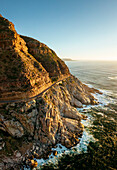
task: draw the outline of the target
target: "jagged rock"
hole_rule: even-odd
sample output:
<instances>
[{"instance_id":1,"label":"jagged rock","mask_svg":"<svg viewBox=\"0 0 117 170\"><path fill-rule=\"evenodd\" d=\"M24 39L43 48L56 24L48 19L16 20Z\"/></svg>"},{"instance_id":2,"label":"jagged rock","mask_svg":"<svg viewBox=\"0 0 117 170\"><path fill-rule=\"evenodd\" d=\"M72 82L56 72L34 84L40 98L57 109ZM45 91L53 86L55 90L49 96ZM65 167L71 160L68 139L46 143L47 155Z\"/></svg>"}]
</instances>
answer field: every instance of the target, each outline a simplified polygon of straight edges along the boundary
<instances>
[{"instance_id":1,"label":"jagged rock","mask_svg":"<svg viewBox=\"0 0 117 170\"><path fill-rule=\"evenodd\" d=\"M57 155L57 151L55 149L53 152L54 157L55 156Z\"/></svg>"},{"instance_id":2,"label":"jagged rock","mask_svg":"<svg viewBox=\"0 0 117 170\"><path fill-rule=\"evenodd\" d=\"M5 146L5 142L0 142L0 150L2 150Z\"/></svg>"},{"instance_id":3,"label":"jagged rock","mask_svg":"<svg viewBox=\"0 0 117 170\"><path fill-rule=\"evenodd\" d=\"M0 169L2 170L4 166L4 163L2 161L0 164Z\"/></svg>"},{"instance_id":4,"label":"jagged rock","mask_svg":"<svg viewBox=\"0 0 117 170\"><path fill-rule=\"evenodd\" d=\"M73 145L71 145L71 142L68 138L67 140L66 138L65 143L64 145L68 148L69 148Z\"/></svg>"},{"instance_id":5,"label":"jagged rock","mask_svg":"<svg viewBox=\"0 0 117 170\"><path fill-rule=\"evenodd\" d=\"M78 100L76 98L72 97L71 104L71 105L75 107L82 108L83 107L82 103Z\"/></svg>"},{"instance_id":6,"label":"jagged rock","mask_svg":"<svg viewBox=\"0 0 117 170\"><path fill-rule=\"evenodd\" d=\"M41 97L37 97L36 99L29 102L25 102L15 103L15 105L7 104L8 105L4 107L7 108L7 115L2 111L5 109L2 109L1 114L1 121L5 121L3 125L7 125L6 126L5 130L12 136L17 137L27 136L28 141L30 136L33 139L31 140L32 144L36 141L36 143L32 149L36 151L37 151L40 156L44 154L43 153L47 152L47 147L51 146L51 147L57 143L60 143L65 146L69 148L79 143L79 138L78 140L79 135L81 138L83 131L83 126L81 123L81 119L86 119L86 116L81 115L73 105L71 105L71 101L73 101L74 90L75 91L80 89L80 93L81 93L85 94L82 96L83 99L85 95L92 102L94 99L90 94L89 92L86 92L82 83L77 83L77 79L75 78L71 75L71 77L63 81L59 84L54 85L53 87L44 93ZM14 121L12 120L6 120L8 115L10 115L10 119L14 119ZM74 88L69 87L73 85L73 80L74 82ZM18 151L22 154L20 150L20 147ZM77 98L76 100L80 103L80 102ZM38 145L38 149L36 149L37 147Z\"/></svg>"},{"instance_id":7,"label":"jagged rock","mask_svg":"<svg viewBox=\"0 0 117 170\"><path fill-rule=\"evenodd\" d=\"M24 131L22 126L21 125L18 121L8 120L6 121L4 121L4 126L5 124L6 130L7 132L14 137L22 137L24 135Z\"/></svg>"},{"instance_id":8,"label":"jagged rock","mask_svg":"<svg viewBox=\"0 0 117 170\"><path fill-rule=\"evenodd\" d=\"M1 138L0 136L0 142L4 141L3 140L2 136Z\"/></svg>"},{"instance_id":9,"label":"jagged rock","mask_svg":"<svg viewBox=\"0 0 117 170\"><path fill-rule=\"evenodd\" d=\"M69 132L72 132L74 134L79 134L82 130L83 132L83 129L82 124L81 124L76 120L71 119L67 118L65 118L63 119L63 123L67 128L68 130L69 128Z\"/></svg>"},{"instance_id":10,"label":"jagged rock","mask_svg":"<svg viewBox=\"0 0 117 170\"><path fill-rule=\"evenodd\" d=\"M77 120L81 120L82 116L82 115L78 113L77 109L73 107L69 107L71 106L66 104L64 107L63 114L64 118L65 117L71 118Z\"/></svg>"},{"instance_id":11,"label":"jagged rock","mask_svg":"<svg viewBox=\"0 0 117 170\"><path fill-rule=\"evenodd\" d=\"M21 157L21 153L20 152L16 150L14 153L14 156L17 158Z\"/></svg>"}]
</instances>

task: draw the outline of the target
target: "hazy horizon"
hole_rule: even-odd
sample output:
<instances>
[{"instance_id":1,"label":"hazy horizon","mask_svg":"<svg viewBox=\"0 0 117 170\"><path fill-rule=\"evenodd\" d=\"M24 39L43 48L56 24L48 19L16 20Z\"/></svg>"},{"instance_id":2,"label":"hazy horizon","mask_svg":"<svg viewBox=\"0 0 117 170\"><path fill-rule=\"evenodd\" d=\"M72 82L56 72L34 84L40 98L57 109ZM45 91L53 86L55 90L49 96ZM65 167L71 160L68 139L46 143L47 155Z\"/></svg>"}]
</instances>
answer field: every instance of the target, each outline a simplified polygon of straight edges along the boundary
<instances>
[{"instance_id":1,"label":"hazy horizon","mask_svg":"<svg viewBox=\"0 0 117 170\"><path fill-rule=\"evenodd\" d=\"M12 0L13 1L5 0L1 0L0 11L1 15L11 21L15 26L16 31L20 34L27 36L32 37L44 43L54 50L60 58L71 58L74 60L117 60L117 21L116 23L117 15L117 0L83 0L51 0L50 1L46 0L43 1L39 0L31 1L33 0L28 0L28 2L22 0L18 1Z\"/></svg>"},{"instance_id":2,"label":"hazy horizon","mask_svg":"<svg viewBox=\"0 0 117 170\"><path fill-rule=\"evenodd\" d=\"M110 59L104 59L106 60L100 59L96 59L98 58L93 59L87 58L89 59L85 58L83 59L79 58L73 59L72 57L70 58L62 57L64 58L59 57L62 59L71 59L71 61L116 61L117 63L117 59L112 59L114 60Z\"/></svg>"},{"instance_id":3,"label":"hazy horizon","mask_svg":"<svg viewBox=\"0 0 117 170\"><path fill-rule=\"evenodd\" d=\"M98 58L100 59L95 58L93 59L87 58L89 59L85 58L84 59L78 58L74 59L71 57L72 58L68 57L70 58L66 57L61 57L63 58L59 57L64 60L65 59L69 59L71 61L110 61L115 62L113 61L117 62L117 59L105 59L105 60Z\"/></svg>"}]
</instances>

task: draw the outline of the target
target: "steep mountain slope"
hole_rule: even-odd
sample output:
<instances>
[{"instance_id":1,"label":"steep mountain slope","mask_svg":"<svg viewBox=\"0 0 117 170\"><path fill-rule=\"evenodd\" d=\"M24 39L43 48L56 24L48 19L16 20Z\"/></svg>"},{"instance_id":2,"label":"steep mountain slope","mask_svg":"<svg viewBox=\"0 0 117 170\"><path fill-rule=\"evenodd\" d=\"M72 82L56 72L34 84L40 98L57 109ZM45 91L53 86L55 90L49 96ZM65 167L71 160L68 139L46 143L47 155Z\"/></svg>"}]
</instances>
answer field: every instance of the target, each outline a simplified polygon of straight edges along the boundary
<instances>
[{"instance_id":1,"label":"steep mountain slope","mask_svg":"<svg viewBox=\"0 0 117 170\"><path fill-rule=\"evenodd\" d=\"M42 50L38 50L41 52L33 56L29 53L32 49L31 50L26 46L26 42L20 37L15 30L14 25L6 19L1 16L0 17L0 70L0 91L1 93L0 100L6 100L17 99L33 97L34 96L41 92L52 84L51 77L53 81L64 78L64 76L68 75L69 71L67 67L62 60L59 59L52 50L51 50L45 45L37 41L27 37L26 40L28 39L32 47L39 45ZM35 49L34 47L33 52Z\"/></svg>"},{"instance_id":2,"label":"steep mountain slope","mask_svg":"<svg viewBox=\"0 0 117 170\"><path fill-rule=\"evenodd\" d=\"M38 41L32 38L24 36L21 36L25 41L29 51L29 53L33 55L37 61L39 61L49 74L49 76L50 76L52 80L57 80L58 78L69 74L69 70L65 63L57 56L55 52L46 46L45 44L41 43Z\"/></svg>"}]
</instances>

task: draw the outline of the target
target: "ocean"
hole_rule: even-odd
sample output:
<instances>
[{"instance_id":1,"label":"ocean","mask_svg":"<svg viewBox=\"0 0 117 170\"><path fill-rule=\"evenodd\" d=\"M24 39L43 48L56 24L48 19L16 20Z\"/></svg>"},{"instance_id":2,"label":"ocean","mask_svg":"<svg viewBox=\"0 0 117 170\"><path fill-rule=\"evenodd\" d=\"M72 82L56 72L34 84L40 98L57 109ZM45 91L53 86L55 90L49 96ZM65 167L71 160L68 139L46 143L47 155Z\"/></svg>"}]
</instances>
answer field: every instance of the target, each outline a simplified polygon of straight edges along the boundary
<instances>
[{"instance_id":1,"label":"ocean","mask_svg":"<svg viewBox=\"0 0 117 170\"><path fill-rule=\"evenodd\" d=\"M66 63L70 70L72 74L78 78L84 83L88 85L92 85L95 88L104 90L110 92L112 96L110 97L117 99L117 61L67 61Z\"/></svg>"}]
</instances>

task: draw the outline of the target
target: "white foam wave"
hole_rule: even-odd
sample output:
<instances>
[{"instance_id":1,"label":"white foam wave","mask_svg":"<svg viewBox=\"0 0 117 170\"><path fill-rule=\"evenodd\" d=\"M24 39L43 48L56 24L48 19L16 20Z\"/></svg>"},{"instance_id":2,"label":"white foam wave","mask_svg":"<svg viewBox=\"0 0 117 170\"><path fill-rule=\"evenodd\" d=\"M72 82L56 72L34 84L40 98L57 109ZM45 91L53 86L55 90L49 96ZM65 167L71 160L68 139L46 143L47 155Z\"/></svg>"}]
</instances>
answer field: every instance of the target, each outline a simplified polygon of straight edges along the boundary
<instances>
[{"instance_id":1,"label":"white foam wave","mask_svg":"<svg viewBox=\"0 0 117 170\"><path fill-rule=\"evenodd\" d=\"M110 91L106 90L102 90L98 89L104 94L101 95L97 93L95 94L93 94L95 98L99 101L100 104L99 105L103 106L108 105L110 103L115 103L115 99L110 96L112 95L113 97L113 93ZM98 105L97 105L97 106L98 106Z\"/></svg>"},{"instance_id":2,"label":"white foam wave","mask_svg":"<svg viewBox=\"0 0 117 170\"><path fill-rule=\"evenodd\" d=\"M117 76L112 76L114 77L108 77L108 79L113 80L117 80Z\"/></svg>"},{"instance_id":3,"label":"white foam wave","mask_svg":"<svg viewBox=\"0 0 117 170\"><path fill-rule=\"evenodd\" d=\"M75 153L73 152L77 153L81 153L82 151L87 152L87 147L90 141L95 141L95 139L92 134L88 133L90 132L86 130L88 129L84 129L83 134L81 138L78 139L80 139L80 143L70 149L68 149L64 146L60 144L58 144L57 143L56 148L52 148L52 151L56 150L58 154L56 155L58 156L54 156L53 153L48 157L50 158L46 160L42 159L37 159L38 165L37 169L41 169L41 166L48 163L52 163L56 164L58 162L58 158L62 156L62 154ZM82 124L87 127L91 125L91 121L92 117L90 116L89 115L87 120L82 120ZM27 170L26 167L25 170Z\"/></svg>"}]
</instances>

